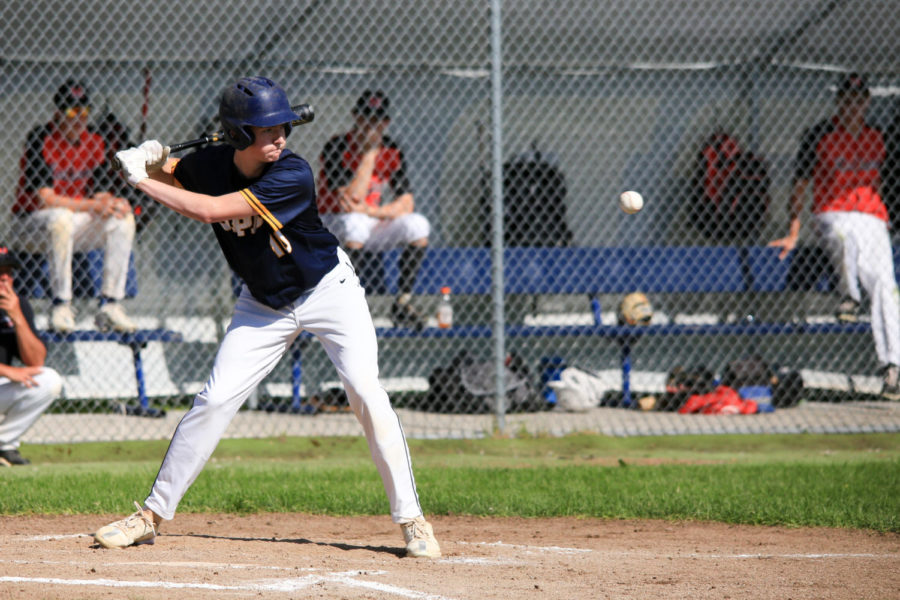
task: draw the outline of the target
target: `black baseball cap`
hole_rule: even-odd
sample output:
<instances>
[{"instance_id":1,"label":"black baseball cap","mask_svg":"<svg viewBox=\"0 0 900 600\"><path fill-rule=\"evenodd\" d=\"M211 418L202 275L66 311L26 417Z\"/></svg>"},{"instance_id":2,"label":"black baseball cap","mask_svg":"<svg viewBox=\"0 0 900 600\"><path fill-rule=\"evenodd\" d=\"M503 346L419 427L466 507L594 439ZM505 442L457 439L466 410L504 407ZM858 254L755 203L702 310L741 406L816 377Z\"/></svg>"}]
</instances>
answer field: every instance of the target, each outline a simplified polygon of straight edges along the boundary
<instances>
[{"instance_id":1,"label":"black baseball cap","mask_svg":"<svg viewBox=\"0 0 900 600\"><path fill-rule=\"evenodd\" d=\"M91 106L87 88L82 82L74 79L69 79L59 87L53 97L53 101L56 107L61 111L65 110L72 107L87 107Z\"/></svg>"},{"instance_id":2,"label":"black baseball cap","mask_svg":"<svg viewBox=\"0 0 900 600\"><path fill-rule=\"evenodd\" d=\"M381 90L365 90L358 99L353 110L354 114L382 119L389 119L389 114L388 110L390 103L388 97Z\"/></svg>"},{"instance_id":3,"label":"black baseball cap","mask_svg":"<svg viewBox=\"0 0 900 600\"><path fill-rule=\"evenodd\" d=\"M6 246L0 246L0 268L5 267L10 267L14 269L19 269L21 265L13 252L9 250Z\"/></svg>"},{"instance_id":4,"label":"black baseball cap","mask_svg":"<svg viewBox=\"0 0 900 600\"><path fill-rule=\"evenodd\" d=\"M842 76L838 83L837 89L839 94L860 94L868 96L870 92L866 78L864 76L857 73L849 73Z\"/></svg>"}]
</instances>

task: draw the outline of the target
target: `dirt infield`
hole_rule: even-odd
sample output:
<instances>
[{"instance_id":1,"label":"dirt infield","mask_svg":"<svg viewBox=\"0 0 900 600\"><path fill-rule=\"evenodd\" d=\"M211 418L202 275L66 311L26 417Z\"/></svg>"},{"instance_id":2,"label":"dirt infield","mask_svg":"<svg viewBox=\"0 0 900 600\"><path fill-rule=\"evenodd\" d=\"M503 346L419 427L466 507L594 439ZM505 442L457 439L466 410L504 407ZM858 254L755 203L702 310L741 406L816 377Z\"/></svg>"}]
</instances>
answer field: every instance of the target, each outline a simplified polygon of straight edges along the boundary
<instances>
[{"instance_id":1,"label":"dirt infield","mask_svg":"<svg viewBox=\"0 0 900 600\"><path fill-rule=\"evenodd\" d=\"M432 519L445 557L433 561L402 558L400 530L385 517L342 518L276 514L247 516L182 514L168 524L155 544L121 550L104 550L94 544L88 533L114 517L3 517L0 522L0 599L42 599L125 598L132 599L307 598L375 599L569 599L680 598L827 599L900 599L900 535L840 530L730 526L718 524L604 520L437 517Z\"/></svg>"}]
</instances>

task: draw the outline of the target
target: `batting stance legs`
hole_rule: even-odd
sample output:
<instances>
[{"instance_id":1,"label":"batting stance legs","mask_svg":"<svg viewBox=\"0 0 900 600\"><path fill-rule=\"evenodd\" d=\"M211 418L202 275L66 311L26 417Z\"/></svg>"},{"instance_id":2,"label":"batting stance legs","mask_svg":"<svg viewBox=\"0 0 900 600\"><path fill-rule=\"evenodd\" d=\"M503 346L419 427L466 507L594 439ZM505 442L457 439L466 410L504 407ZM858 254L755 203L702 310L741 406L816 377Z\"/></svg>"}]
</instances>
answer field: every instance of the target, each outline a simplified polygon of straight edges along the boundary
<instances>
[{"instance_id":1,"label":"batting stance legs","mask_svg":"<svg viewBox=\"0 0 900 600\"><path fill-rule=\"evenodd\" d=\"M218 352L210 378L177 428L145 506L164 519L173 519L179 501L205 465L235 414L254 388L271 372L300 331L306 329L317 336L337 370L347 392L351 406L362 426L389 499L392 519L396 523L408 522L422 515L415 487L408 449L400 423L378 378L376 336L362 288L346 256L341 253L341 263L310 292L297 299L292 305L276 310L259 303L244 289L236 304L233 318Z\"/></svg>"}]
</instances>

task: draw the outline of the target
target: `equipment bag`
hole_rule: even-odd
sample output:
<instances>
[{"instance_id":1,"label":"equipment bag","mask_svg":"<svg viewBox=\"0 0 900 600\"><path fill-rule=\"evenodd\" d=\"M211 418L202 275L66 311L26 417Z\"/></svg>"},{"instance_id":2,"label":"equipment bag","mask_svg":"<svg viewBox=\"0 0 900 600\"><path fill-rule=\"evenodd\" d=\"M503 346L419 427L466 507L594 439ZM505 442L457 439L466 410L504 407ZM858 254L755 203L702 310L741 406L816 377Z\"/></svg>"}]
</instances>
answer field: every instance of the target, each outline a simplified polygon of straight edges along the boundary
<instances>
[{"instance_id":1,"label":"equipment bag","mask_svg":"<svg viewBox=\"0 0 900 600\"><path fill-rule=\"evenodd\" d=\"M436 412L473 414L490 413L496 411L495 361L477 361L466 353L461 353L454 358L448 366L435 368L429 376L429 390L425 400L424 409ZM509 355L505 365L505 412L537 411L546 408L546 403L536 390L521 359L515 355Z\"/></svg>"},{"instance_id":2,"label":"equipment bag","mask_svg":"<svg viewBox=\"0 0 900 600\"><path fill-rule=\"evenodd\" d=\"M573 234L567 224L567 211L566 204L567 190L565 178L561 170L543 157L537 149L533 149L528 155L503 163L504 241L505 246L546 247L562 247L572 245ZM485 214L485 244L492 245L491 194L487 179L482 187L483 193L482 204Z\"/></svg>"},{"instance_id":3,"label":"equipment bag","mask_svg":"<svg viewBox=\"0 0 900 600\"><path fill-rule=\"evenodd\" d=\"M752 240L758 236L767 218L771 183L766 160L744 149L734 137L719 130L706 139L698 155L696 171L694 178L695 200L690 220L701 233L712 240L726 243Z\"/></svg>"}]
</instances>

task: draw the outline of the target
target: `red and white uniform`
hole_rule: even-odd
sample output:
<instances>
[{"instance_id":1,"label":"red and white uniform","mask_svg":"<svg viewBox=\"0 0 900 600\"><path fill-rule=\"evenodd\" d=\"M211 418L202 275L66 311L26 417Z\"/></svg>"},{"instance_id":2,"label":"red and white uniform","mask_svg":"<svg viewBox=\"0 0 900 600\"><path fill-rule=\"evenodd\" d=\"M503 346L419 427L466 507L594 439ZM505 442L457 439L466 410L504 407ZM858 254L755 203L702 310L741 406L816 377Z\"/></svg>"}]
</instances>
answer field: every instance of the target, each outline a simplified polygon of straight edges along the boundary
<instances>
[{"instance_id":1,"label":"red and white uniform","mask_svg":"<svg viewBox=\"0 0 900 600\"><path fill-rule=\"evenodd\" d=\"M361 159L361 150L353 143L351 133L332 137L324 148L321 157L321 168L318 180L318 203L320 215L325 225L344 246L348 242L360 243L366 249L372 251L383 251L429 237L431 223L420 213L409 213L393 219L380 219L361 213L347 213L342 211L337 195L337 189L348 184L352 179ZM403 152L395 141L385 135L376 159L372 176L367 190L366 203L372 206L379 206L387 194L391 193L396 197L411 192Z\"/></svg>"},{"instance_id":2,"label":"red and white uniform","mask_svg":"<svg viewBox=\"0 0 900 600\"><path fill-rule=\"evenodd\" d=\"M58 194L77 199L88 198L98 190L98 183L110 175L105 163L106 144L101 136L89 130L84 131L76 143L71 143L53 123L34 129L28 134L13 211L23 221L22 226L13 228L18 236L17 245L29 252L48 254L52 292L56 299L67 301L72 300L72 261L74 252L101 248L105 250L103 281L101 293L110 299L121 300L125 295L129 259L135 232L134 216L129 213L125 218L106 218L87 212L75 212L66 208L41 208L38 192L41 188L51 188Z\"/></svg>"},{"instance_id":3,"label":"red and white uniform","mask_svg":"<svg viewBox=\"0 0 900 600\"><path fill-rule=\"evenodd\" d=\"M880 195L880 169L885 157L885 146L881 132L867 125L855 136L841 126L836 117L821 122L805 133L797 158L795 178L811 180L813 184L813 225L828 251L837 270L840 293L861 302L860 283L869 295L871 302L871 323L878 359L881 364L900 364L900 294L896 281L890 237L887 229L888 213Z\"/></svg>"}]
</instances>

